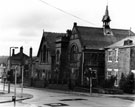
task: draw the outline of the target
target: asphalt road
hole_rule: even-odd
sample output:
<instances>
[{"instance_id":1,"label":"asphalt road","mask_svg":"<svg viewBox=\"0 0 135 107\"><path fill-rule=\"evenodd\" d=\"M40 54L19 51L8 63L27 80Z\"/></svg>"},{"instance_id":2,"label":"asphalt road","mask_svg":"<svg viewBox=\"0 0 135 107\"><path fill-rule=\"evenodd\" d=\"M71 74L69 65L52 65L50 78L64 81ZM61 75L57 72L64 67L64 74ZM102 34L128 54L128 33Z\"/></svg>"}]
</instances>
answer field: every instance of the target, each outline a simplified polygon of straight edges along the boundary
<instances>
[{"instance_id":1,"label":"asphalt road","mask_svg":"<svg viewBox=\"0 0 135 107\"><path fill-rule=\"evenodd\" d=\"M16 105L16 107L131 107L129 106L133 105L133 101L120 99L121 98L113 98L101 96L86 96L82 95L72 94L68 92L64 92L60 91L46 89L30 88L24 88L23 92L26 93L32 94L34 97L31 99L25 100L21 102L17 102ZM0 107L14 107L14 103L3 103L5 104L0 104ZM20 88L17 88L17 92L20 92ZM13 90L12 88L11 90Z\"/></svg>"}]
</instances>

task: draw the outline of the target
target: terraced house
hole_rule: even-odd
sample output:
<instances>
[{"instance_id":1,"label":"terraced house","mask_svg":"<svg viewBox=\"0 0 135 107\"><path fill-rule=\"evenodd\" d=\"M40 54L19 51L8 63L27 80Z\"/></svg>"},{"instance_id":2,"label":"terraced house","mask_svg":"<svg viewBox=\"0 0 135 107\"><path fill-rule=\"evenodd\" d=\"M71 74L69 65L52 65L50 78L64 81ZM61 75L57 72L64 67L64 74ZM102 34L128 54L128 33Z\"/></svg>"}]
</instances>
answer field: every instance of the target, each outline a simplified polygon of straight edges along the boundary
<instances>
[{"instance_id":1,"label":"terraced house","mask_svg":"<svg viewBox=\"0 0 135 107\"><path fill-rule=\"evenodd\" d=\"M122 40L115 43L107 47L106 54L106 77L109 78L111 76L116 76L115 86L118 86L119 84L119 82L121 78L122 72L126 77L130 72L134 72L135 70L135 64L134 66L135 62L135 36L129 36L129 37L122 39Z\"/></svg>"}]
</instances>

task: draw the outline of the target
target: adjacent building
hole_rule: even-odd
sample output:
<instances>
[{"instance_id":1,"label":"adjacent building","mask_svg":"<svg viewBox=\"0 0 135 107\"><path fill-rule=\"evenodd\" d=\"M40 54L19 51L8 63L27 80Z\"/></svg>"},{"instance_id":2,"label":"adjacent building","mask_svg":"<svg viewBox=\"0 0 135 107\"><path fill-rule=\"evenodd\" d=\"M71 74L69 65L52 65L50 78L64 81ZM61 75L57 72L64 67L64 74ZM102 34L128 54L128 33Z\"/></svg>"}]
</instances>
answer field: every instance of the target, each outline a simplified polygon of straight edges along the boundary
<instances>
[{"instance_id":1,"label":"adjacent building","mask_svg":"<svg viewBox=\"0 0 135 107\"><path fill-rule=\"evenodd\" d=\"M134 66L135 62L135 36L129 36L129 37L122 39L122 40L115 43L111 45L106 48L106 56L105 58L106 62L105 66L106 64L106 77L109 78L111 76L115 76L116 78L115 86L116 85L117 87L121 78L121 74L124 73L122 74L127 75L131 72L134 72L135 70L135 64Z\"/></svg>"},{"instance_id":2,"label":"adjacent building","mask_svg":"<svg viewBox=\"0 0 135 107\"><path fill-rule=\"evenodd\" d=\"M55 52L56 46L56 39L57 37L65 35L64 33L47 32L45 32L43 31L43 33L41 41L38 52L37 57L38 58L37 67L35 73L36 77L35 78L37 82L37 83L34 84L40 85L38 83L42 84L42 85L38 87L45 87L43 86L47 83L44 82L54 81L54 78L56 78L55 66L56 64L56 50ZM61 55L60 51L57 51L58 56L60 57L60 53ZM57 63L58 61L60 59L57 59Z\"/></svg>"},{"instance_id":3,"label":"adjacent building","mask_svg":"<svg viewBox=\"0 0 135 107\"><path fill-rule=\"evenodd\" d=\"M32 48L30 48L30 54L29 56L23 53L23 47L20 47L20 53L19 51L16 55L15 53L15 49L12 50L12 54L8 59L8 66L7 64L8 71L7 71L10 75L10 76L14 77L15 73L14 75L15 71L14 73L15 69L17 72L17 82L21 82L22 72L23 72L24 79L24 83L26 83L30 84L31 72L31 67L32 53ZM14 79L13 77L11 81L12 81L13 83Z\"/></svg>"}]
</instances>

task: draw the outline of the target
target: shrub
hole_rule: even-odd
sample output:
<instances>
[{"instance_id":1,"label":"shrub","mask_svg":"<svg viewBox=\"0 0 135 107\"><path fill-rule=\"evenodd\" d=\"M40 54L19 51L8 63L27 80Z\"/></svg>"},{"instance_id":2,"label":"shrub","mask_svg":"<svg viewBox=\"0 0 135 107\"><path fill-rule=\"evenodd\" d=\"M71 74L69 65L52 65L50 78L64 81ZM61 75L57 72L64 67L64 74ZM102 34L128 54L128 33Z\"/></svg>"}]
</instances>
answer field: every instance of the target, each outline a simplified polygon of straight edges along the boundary
<instances>
[{"instance_id":1,"label":"shrub","mask_svg":"<svg viewBox=\"0 0 135 107\"><path fill-rule=\"evenodd\" d=\"M126 77L122 72L121 77L119 84L119 88L123 90L125 90L126 80L127 82Z\"/></svg>"},{"instance_id":2,"label":"shrub","mask_svg":"<svg viewBox=\"0 0 135 107\"><path fill-rule=\"evenodd\" d=\"M119 85L120 90L121 89L126 93L133 93L133 92L135 89L135 81L134 74L132 73L130 73L126 76L123 75L125 74L122 74L121 79Z\"/></svg>"},{"instance_id":3,"label":"shrub","mask_svg":"<svg viewBox=\"0 0 135 107\"><path fill-rule=\"evenodd\" d=\"M113 88L114 87L114 83L116 79L116 77L114 76L109 77L111 78L105 79L105 80L102 85L103 88Z\"/></svg>"}]
</instances>

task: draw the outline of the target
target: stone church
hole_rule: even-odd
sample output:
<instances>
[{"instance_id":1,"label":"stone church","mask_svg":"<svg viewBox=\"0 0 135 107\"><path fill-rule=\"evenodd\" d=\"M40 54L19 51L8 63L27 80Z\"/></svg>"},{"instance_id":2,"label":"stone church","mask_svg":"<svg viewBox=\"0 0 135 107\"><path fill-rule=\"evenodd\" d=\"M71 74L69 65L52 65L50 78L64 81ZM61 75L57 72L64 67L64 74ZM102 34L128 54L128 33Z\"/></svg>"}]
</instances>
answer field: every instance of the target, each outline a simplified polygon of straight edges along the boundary
<instances>
[{"instance_id":1,"label":"stone church","mask_svg":"<svg viewBox=\"0 0 135 107\"><path fill-rule=\"evenodd\" d=\"M97 27L79 26L76 22L73 24L73 28L71 30L67 30L67 33L62 34L60 33L50 33L45 36L43 36L40 47L39 48L38 56L42 63L41 63L43 66L43 62L47 64L44 60L48 60L49 64L46 68L49 69L47 72L49 71L49 76L50 82L53 82L63 84L68 84L70 79L71 80L72 80L76 86L89 86L89 78L85 74L88 68L95 72L97 74L96 75L93 79L94 84L96 85L101 84L102 80L106 79L105 78L105 48L112 44L121 40L129 35L129 30L125 29L115 29L110 27L111 17L110 19L109 13L108 6L106 6L105 14L103 16L102 21L103 25L101 28ZM130 32L130 36L133 36L134 34L131 30ZM44 47L45 43L49 44L50 42L50 48L48 44L44 49ZM52 55L46 59L46 55ZM45 39L50 37L49 36L53 38L54 39ZM42 68L43 73L47 71ZM53 48L51 47L53 44ZM47 52L48 54L45 53Z\"/></svg>"}]
</instances>

